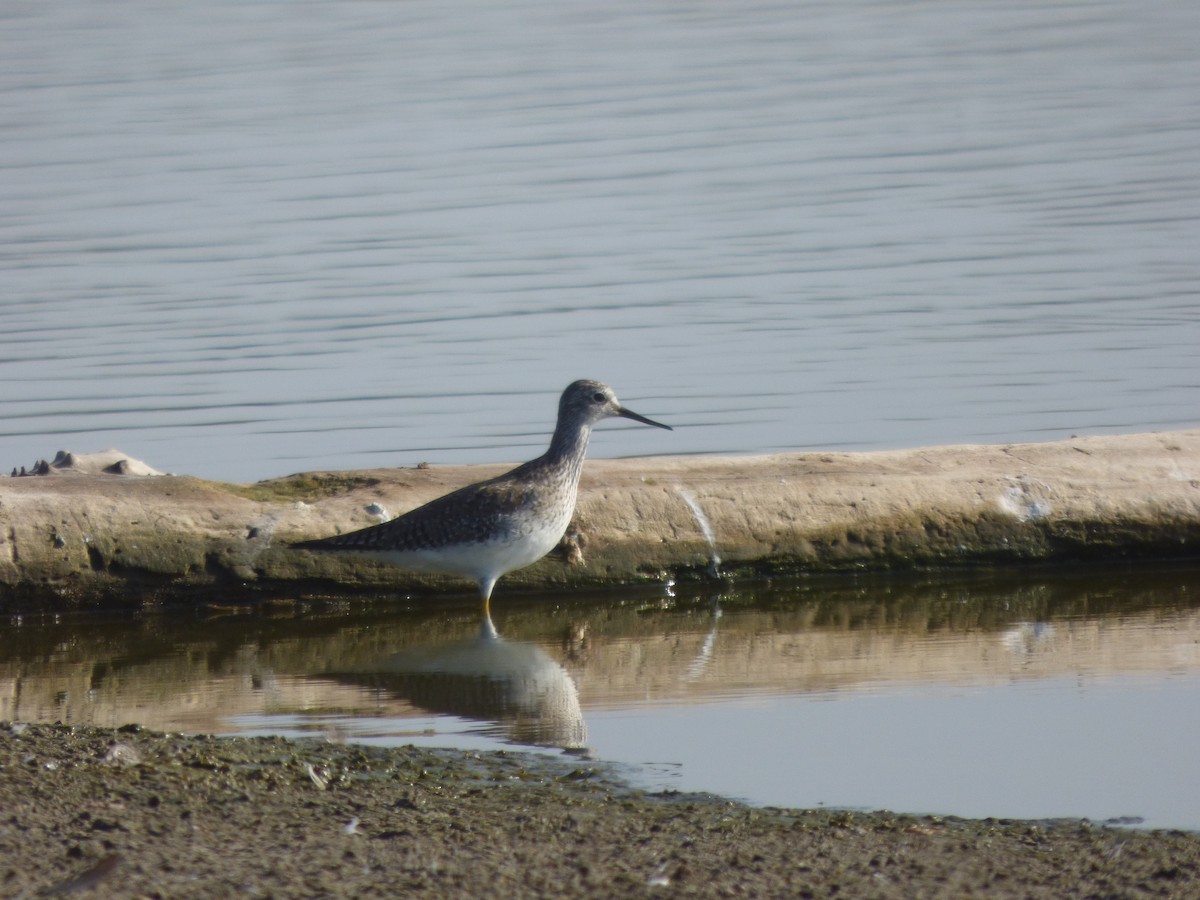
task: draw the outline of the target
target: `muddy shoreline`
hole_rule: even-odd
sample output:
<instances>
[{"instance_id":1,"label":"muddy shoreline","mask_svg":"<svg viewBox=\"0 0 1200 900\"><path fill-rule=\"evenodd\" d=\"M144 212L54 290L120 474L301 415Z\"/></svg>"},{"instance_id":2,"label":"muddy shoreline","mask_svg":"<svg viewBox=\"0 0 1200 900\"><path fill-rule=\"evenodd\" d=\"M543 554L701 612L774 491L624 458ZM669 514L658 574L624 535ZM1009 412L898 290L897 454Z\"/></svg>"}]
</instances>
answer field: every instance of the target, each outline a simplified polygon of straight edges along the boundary
<instances>
[{"instance_id":1,"label":"muddy shoreline","mask_svg":"<svg viewBox=\"0 0 1200 900\"><path fill-rule=\"evenodd\" d=\"M629 788L609 768L585 757L376 748L315 742L168 734L143 729L0 723L0 897L452 896L950 897L1200 897L1200 835L1073 820L1039 822L752 807L715 797L647 794ZM567 551L504 580L513 590L704 577L712 552L690 506L703 511L728 573L917 570L1200 555L1200 430L1000 447L941 448L866 454L796 454L738 459L661 459L588 462ZM416 601L470 589L454 580L430 580L345 557L320 557L287 549L290 541L368 524L504 467L468 467L305 474L254 485L224 485L118 467L116 472L63 470L0 482L0 607L13 612L88 604L239 602L315 591L405 592Z\"/></svg>"},{"instance_id":2,"label":"muddy shoreline","mask_svg":"<svg viewBox=\"0 0 1200 900\"><path fill-rule=\"evenodd\" d=\"M1146 832L1074 820L1033 822L837 811L754 808L710 796L646 794L626 788L604 767L584 758L376 748L263 738L184 737L143 730L0 724L0 896L211 897L558 896L841 897L1188 897L1200 890L1200 835L1173 831Z\"/></svg>"}]
</instances>

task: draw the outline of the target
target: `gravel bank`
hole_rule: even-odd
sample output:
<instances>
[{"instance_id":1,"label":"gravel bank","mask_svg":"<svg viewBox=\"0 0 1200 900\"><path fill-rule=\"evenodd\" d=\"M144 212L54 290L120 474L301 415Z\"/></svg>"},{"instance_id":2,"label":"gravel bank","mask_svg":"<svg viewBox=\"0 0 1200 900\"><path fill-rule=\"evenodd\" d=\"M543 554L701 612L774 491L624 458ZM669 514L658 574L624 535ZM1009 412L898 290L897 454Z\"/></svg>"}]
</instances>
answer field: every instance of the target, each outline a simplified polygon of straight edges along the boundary
<instances>
[{"instance_id":1,"label":"gravel bank","mask_svg":"<svg viewBox=\"0 0 1200 900\"><path fill-rule=\"evenodd\" d=\"M1200 835L1175 832L1140 832L1076 821L1026 822L753 808L709 797L645 795L628 789L584 759L403 749L388 750L265 739L182 737L128 728L115 731L47 725L0 725L0 895L11 897L74 895L116 897L369 897L418 896L609 897L613 896L954 898L963 897L1194 897L1200 894Z\"/></svg>"}]
</instances>

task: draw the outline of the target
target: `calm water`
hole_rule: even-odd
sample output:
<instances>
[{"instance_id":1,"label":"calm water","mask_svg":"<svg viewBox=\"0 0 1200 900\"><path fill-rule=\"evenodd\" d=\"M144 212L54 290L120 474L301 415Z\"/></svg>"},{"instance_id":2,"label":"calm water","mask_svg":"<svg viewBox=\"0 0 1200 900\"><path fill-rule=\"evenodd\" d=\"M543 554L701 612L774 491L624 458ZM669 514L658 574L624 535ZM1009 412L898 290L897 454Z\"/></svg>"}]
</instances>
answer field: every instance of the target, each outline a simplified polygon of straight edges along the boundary
<instances>
[{"instance_id":1,"label":"calm water","mask_svg":"<svg viewBox=\"0 0 1200 900\"><path fill-rule=\"evenodd\" d=\"M811 447L865 448L959 441L999 441L1194 426L1200 406L1200 55L1200 5L1192 1L1055 3L988 0L811 3L513 2L149 2L8 3L0 18L0 466L27 465L60 449L120 448L162 469L241 481L315 468L525 459L543 446L558 391L576 376L607 379L634 408L677 425L675 436L614 428L596 436L596 454L755 452Z\"/></svg>"},{"instance_id":2,"label":"calm water","mask_svg":"<svg viewBox=\"0 0 1200 900\"><path fill-rule=\"evenodd\" d=\"M761 804L877 808L983 817L1079 817L1200 830L1200 781L1195 776L1195 747L1200 744L1200 569L1113 571L1081 577L907 580L877 578L756 585L713 595L647 589L566 597L509 594L496 605L497 636L481 634L472 598L417 609L400 600L320 604L282 602L254 610L214 604L202 612L9 617L0 647L0 718L114 725L135 721L160 729L227 734L273 733L301 738L580 754L648 788L715 792Z\"/></svg>"}]
</instances>

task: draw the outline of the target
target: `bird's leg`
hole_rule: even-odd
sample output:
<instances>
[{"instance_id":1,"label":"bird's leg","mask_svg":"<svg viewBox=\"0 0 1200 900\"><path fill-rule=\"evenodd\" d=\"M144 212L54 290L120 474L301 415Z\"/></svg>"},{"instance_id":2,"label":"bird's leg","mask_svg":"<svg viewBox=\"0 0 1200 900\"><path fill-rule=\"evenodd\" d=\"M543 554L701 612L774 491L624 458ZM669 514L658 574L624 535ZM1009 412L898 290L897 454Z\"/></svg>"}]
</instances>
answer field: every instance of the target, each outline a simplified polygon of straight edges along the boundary
<instances>
[{"instance_id":1,"label":"bird's leg","mask_svg":"<svg viewBox=\"0 0 1200 900\"><path fill-rule=\"evenodd\" d=\"M485 614L482 620L480 628L479 637L484 640L497 640L499 636L497 631L489 616Z\"/></svg>"},{"instance_id":2,"label":"bird's leg","mask_svg":"<svg viewBox=\"0 0 1200 900\"><path fill-rule=\"evenodd\" d=\"M478 585L482 602L482 614L485 621L490 621L490 596L497 579L497 576L483 576L478 581Z\"/></svg>"}]
</instances>

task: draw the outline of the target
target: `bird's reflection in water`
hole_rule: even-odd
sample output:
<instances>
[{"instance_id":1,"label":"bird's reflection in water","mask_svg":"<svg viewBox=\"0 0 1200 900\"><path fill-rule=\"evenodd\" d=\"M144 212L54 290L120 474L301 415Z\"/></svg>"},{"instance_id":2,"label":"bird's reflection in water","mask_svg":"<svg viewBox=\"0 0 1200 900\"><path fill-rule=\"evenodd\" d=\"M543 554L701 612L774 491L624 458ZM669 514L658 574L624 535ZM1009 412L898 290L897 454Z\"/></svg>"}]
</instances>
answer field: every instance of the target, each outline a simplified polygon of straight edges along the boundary
<instances>
[{"instance_id":1,"label":"bird's reflection in water","mask_svg":"<svg viewBox=\"0 0 1200 900\"><path fill-rule=\"evenodd\" d=\"M586 748L587 732L575 683L563 667L540 648L530 643L506 640L499 635L489 617L485 616L476 637L449 643L410 648L353 671L330 673L337 681L380 689L429 711L497 723L501 728L507 741L520 744L578 750Z\"/></svg>"}]
</instances>

